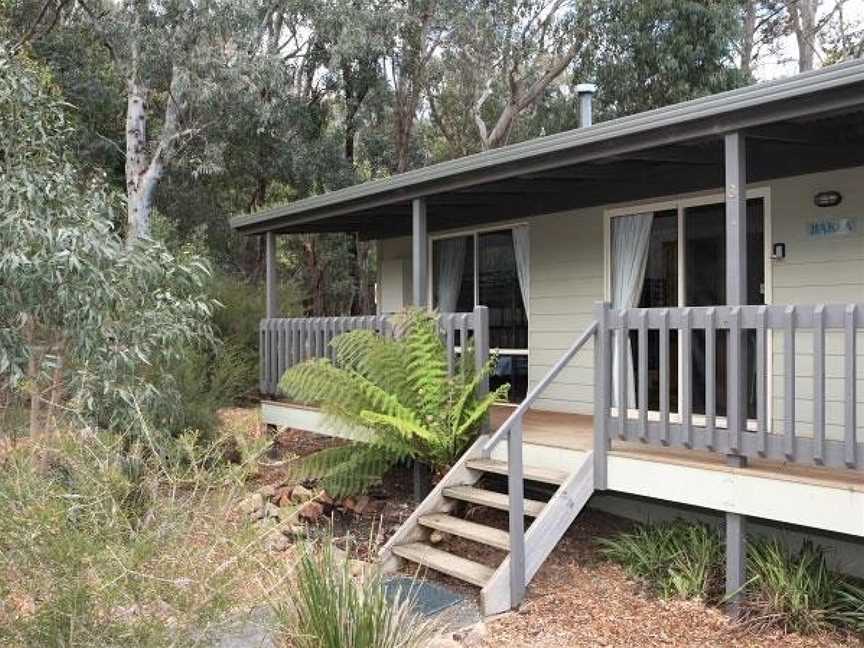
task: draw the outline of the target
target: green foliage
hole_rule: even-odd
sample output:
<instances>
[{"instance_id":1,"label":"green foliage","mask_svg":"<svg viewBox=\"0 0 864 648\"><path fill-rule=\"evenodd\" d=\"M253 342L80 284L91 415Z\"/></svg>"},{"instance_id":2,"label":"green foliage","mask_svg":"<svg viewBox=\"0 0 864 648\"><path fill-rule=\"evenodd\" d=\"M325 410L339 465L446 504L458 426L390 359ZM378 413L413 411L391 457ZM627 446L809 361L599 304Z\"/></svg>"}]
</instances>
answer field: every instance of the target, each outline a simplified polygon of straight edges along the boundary
<instances>
[{"instance_id":1,"label":"green foliage","mask_svg":"<svg viewBox=\"0 0 864 648\"><path fill-rule=\"evenodd\" d=\"M297 475L321 478L323 487L333 495L349 494L363 490L379 480L382 473L400 461L413 458L442 468L453 462L473 439L492 404L506 397L509 386L505 385L480 399L476 397L476 387L491 374L496 361L493 357L479 373L474 371L469 361L473 354L466 353L459 369L448 377L446 351L438 329L437 317L424 312L409 312L392 340L370 331L349 332L334 339L335 362L325 359L309 361L287 371L280 383L281 390L291 398L304 402L319 403L332 424L351 430L368 430L370 439L366 442L321 452L300 461L296 467Z\"/></svg>"},{"instance_id":2,"label":"green foliage","mask_svg":"<svg viewBox=\"0 0 864 648\"><path fill-rule=\"evenodd\" d=\"M680 520L672 523L652 525L640 525L634 530L599 540L601 554L609 559L620 564L633 576L648 583L660 596L667 597L717 599L722 580L723 547L715 531L704 525L693 525Z\"/></svg>"},{"instance_id":3,"label":"green foliage","mask_svg":"<svg viewBox=\"0 0 864 648\"><path fill-rule=\"evenodd\" d=\"M794 631L806 633L821 631L829 628L842 596L848 603L858 589L847 587L839 576L829 570L822 550L807 541L796 555L790 555L777 540L760 539L749 544L748 551L748 566L750 577L747 593L747 600L756 621Z\"/></svg>"},{"instance_id":4,"label":"green foliage","mask_svg":"<svg viewBox=\"0 0 864 648\"><path fill-rule=\"evenodd\" d=\"M420 617L414 610L416 595L414 591L399 592L394 596L388 593L380 571L375 570L358 577L352 577L348 561L337 559L331 542L326 539L318 550L306 545L301 552L296 574L296 585L291 591L290 601L280 609L284 632L293 645L299 648L421 648L433 637L434 626Z\"/></svg>"},{"instance_id":5,"label":"green foliage","mask_svg":"<svg viewBox=\"0 0 864 648\"><path fill-rule=\"evenodd\" d=\"M577 75L583 79L592 79L598 84L597 115L600 120L647 110L745 85L749 81L736 67L734 56L741 29L739 18L740 3L735 0L713 0L709 2L694 0L604 0L593 15L592 41L577 69Z\"/></svg>"},{"instance_id":6,"label":"green foliage","mask_svg":"<svg viewBox=\"0 0 864 648\"><path fill-rule=\"evenodd\" d=\"M141 403L159 398L159 385L146 368L176 360L181 349L213 340L210 319L214 305L206 290L210 274L208 263L195 255L175 256L159 243L146 241L128 248L117 235L112 224L122 200L100 179L82 177L68 155L64 106L33 67L20 57L12 56L0 44L0 141L5 142L0 161L0 374L11 388L23 386L36 395L63 359L63 384L72 409L101 427L128 430ZM36 358L35 371L27 366L31 356Z\"/></svg>"},{"instance_id":7,"label":"green foliage","mask_svg":"<svg viewBox=\"0 0 864 648\"><path fill-rule=\"evenodd\" d=\"M189 437L166 443L164 461L144 450L138 442L112 435L75 431L50 441L40 452L24 447L4 457L0 484L0 646L71 646L89 648L126 645L141 648L196 646L238 607L264 604L287 575L288 563L264 558L250 549L265 544L262 530L230 516L254 457L245 457L239 466L227 466L214 460L221 450L218 443L204 447Z\"/></svg>"},{"instance_id":8,"label":"green foliage","mask_svg":"<svg viewBox=\"0 0 864 648\"><path fill-rule=\"evenodd\" d=\"M864 585L859 581L854 581L847 579L840 582L836 590L836 603L831 617L832 621L857 633L864 633Z\"/></svg>"}]
</instances>

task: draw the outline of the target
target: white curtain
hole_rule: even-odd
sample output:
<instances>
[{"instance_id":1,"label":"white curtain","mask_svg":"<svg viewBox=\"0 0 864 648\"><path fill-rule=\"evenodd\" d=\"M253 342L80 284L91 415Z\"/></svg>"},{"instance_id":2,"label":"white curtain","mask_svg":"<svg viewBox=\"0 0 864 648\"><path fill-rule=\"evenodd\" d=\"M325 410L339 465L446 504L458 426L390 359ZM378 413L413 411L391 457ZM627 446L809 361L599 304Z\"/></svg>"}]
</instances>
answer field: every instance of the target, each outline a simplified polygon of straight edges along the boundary
<instances>
[{"instance_id":1,"label":"white curtain","mask_svg":"<svg viewBox=\"0 0 864 648\"><path fill-rule=\"evenodd\" d=\"M512 233L515 259L520 289L526 316L529 316L529 263L530 245L528 225L520 225L513 228Z\"/></svg>"},{"instance_id":2,"label":"white curtain","mask_svg":"<svg viewBox=\"0 0 864 648\"><path fill-rule=\"evenodd\" d=\"M611 254L612 258L612 307L616 309L637 307L641 295L646 269L653 215L649 212L617 217L612 220ZM626 346L627 380L627 408L636 407L634 366L631 347L628 341ZM617 377L621 360L619 356L616 331L613 347L612 379L613 387L613 405L618 407L621 402Z\"/></svg>"},{"instance_id":3,"label":"white curtain","mask_svg":"<svg viewBox=\"0 0 864 648\"><path fill-rule=\"evenodd\" d=\"M437 244L437 280L438 308L439 312L455 312L461 287L465 262L466 248L466 243L470 238L461 236L439 240Z\"/></svg>"}]
</instances>

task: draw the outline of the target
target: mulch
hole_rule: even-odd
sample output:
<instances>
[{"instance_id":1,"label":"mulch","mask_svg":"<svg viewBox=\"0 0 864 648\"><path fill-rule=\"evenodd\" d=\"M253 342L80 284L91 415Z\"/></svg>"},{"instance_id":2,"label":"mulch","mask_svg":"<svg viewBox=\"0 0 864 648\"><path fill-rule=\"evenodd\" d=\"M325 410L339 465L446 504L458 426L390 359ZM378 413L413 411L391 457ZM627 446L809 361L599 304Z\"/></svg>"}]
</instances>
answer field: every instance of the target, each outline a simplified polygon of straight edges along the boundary
<instances>
[{"instance_id":1,"label":"mulch","mask_svg":"<svg viewBox=\"0 0 864 648\"><path fill-rule=\"evenodd\" d=\"M858 638L837 633L806 636L775 630L757 629L746 624L734 622L721 610L698 601L664 600L654 595L641 583L629 577L622 568L602 558L597 551L596 539L626 528L630 523L611 515L589 510L580 515L539 571L519 609L487 620L488 633L481 645L491 648L569 648L586 646L627 647L671 646L678 647L722 647L837 648L847 646L864 647ZM372 559L368 549L385 541L413 511L411 470L394 470L372 494L372 513L360 515L334 508L316 527L330 530L337 542L353 537L351 553L361 559ZM298 430L284 430L275 439L276 458L288 459L345 442ZM447 538L439 547L493 566L503 558L501 552L455 538ZM474 521L506 529L506 513L471 506L464 514ZM443 583L469 597L478 595L477 590L457 580L430 572L423 576ZM277 483L281 477L277 460L272 469L262 469L261 483Z\"/></svg>"}]
</instances>

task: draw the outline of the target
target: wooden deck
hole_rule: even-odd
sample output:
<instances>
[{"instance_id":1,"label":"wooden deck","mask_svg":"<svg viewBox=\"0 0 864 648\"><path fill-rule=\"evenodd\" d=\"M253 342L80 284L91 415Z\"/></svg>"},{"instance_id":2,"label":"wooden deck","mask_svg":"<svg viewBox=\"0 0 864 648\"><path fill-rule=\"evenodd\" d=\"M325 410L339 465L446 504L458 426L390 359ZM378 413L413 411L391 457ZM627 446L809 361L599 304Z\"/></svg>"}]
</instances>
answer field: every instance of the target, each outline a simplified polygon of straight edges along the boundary
<instances>
[{"instance_id":1,"label":"wooden deck","mask_svg":"<svg viewBox=\"0 0 864 648\"><path fill-rule=\"evenodd\" d=\"M675 448L662 448L634 443L613 441L611 454L621 456L699 468L741 473L745 472L750 475L864 492L864 472L850 469L842 470L765 460L752 460L746 468L737 468L727 465L725 456L710 452ZM593 416L537 410L530 410L523 421L524 443L574 450L591 450L593 446ZM502 405L494 407L491 418L493 430L497 428L513 410L513 406Z\"/></svg>"}]
</instances>

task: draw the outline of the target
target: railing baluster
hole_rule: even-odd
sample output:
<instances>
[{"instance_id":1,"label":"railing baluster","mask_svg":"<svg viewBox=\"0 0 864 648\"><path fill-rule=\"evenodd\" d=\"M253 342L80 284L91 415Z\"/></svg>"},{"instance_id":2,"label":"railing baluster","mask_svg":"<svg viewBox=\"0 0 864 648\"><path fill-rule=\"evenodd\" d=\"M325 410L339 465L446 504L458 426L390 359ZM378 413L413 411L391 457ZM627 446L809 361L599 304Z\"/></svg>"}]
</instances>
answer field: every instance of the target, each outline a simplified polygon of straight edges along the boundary
<instances>
[{"instance_id":1,"label":"railing baluster","mask_svg":"<svg viewBox=\"0 0 864 648\"><path fill-rule=\"evenodd\" d=\"M784 366L785 378L784 401L784 416L785 420L784 433L784 452L787 459L791 461L795 460L796 453L795 422L796 403L795 364L795 306L791 305L784 310Z\"/></svg>"},{"instance_id":2,"label":"railing baluster","mask_svg":"<svg viewBox=\"0 0 864 648\"><path fill-rule=\"evenodd\" d=\"M845 342L844 347L845 361L844 365L845 381L844 446L844 459L847 466L855 467L857 463L856 416L856 360L856 313L857 309L855 304L850 304L845 308L844 319L844 334Z\"/></svg>"},{"instance_id":3,"label":"railing baluster","mask_svg":"<svg viewBox=\"0 0 864 648\"><path fill-rule=\"evenodd\" d=\"M266 369L267 361L266 359L268 350L266 332L266 319L262 319L259 324L259 389L263 394L267 393L267 374Z\"/></svg>"},{"instance_id":4,"label":"railing baluster","mask_svg":"<svg viewBox=\"0 0 864 648\"><path fill-rule=\"evenodd\" d=\"M648 312L642 309L639 313L638 346L638 359L639 367L638 371L639 411L639 437L641 441L647 442L648 438L648 331L647 323Z\"/></svg>"},{"instance_id":5,"label":"railing baluster","mask_svg":"<svg viewBox=\"0 0 864 648\"><path fill-rule=\"evenodd\" d=\"M511 424L508 439L508 478L510 561L510 587L511 601L516 602L523 600L526 586L524 528L524 491L522 433L522 418L520 417Z\"/></svg>"},{"instance_id":6,"label":"railing baluster","mask_svg":"<svg viewBox=\"0 0 864 648\"><path fill-rule=\"evenodd\" d=\"M767 432L768 428L767 411L767 331L766 327L767 307L763 305L758 308L757 315L756 343L757 365L757 381L756 385L757 393L757 452L764 457L767 452Z\"/></svg>"},{"instance_id":7,"label":"railing baluster","mask_svg":"<svg viewBox=\"0 0 864 648\"><path fill-rule=\"evenodd\" d=\"M735 454L741 452L743 429L746 425L746 402L743 389L744 381L744 364L742 356L742 346L741 307L735 306L729 310L729 328L727 337L728 351L727 384L727 425L729 452Z\"/></svg>"},{"instance_id":8,"label":"railing baluster","mask_svg":"<svg viewBox=\"0 0 864 648\"><path fill-rule=\"evenodd\" d=\"M282 318L275 321L277 327L276 344L276 369L275 384L278 385L280 379L287 369L286 349L287 349L285 337L285 322Z\"/></svg>"},{"instance_id":9,"label":"railing baluster","mask_svg":"<svg viewBox=\"0 0 864 648\"><path fill-rule=\"evenodd\" d=\"M607 422L609 417L610 391L610 367L611 347L609 343L608 322L608 305L604 302L595 303L596 332L594 340L594 445L594 474L595 488L599 490L606 490L607 457L610 441L610 436L607 429Z\"/></svg>"},{"instance_id":10,"label":"railing baluster","mask_svg":"<svg viewBox=\"0 0 864 648\"><path fill-rule=\"evenodd\" d=\"M693 447L692 412L692 394L693 390L692 383L692 344L691 309L686 307L681 310L680 337L682 352L681 383L681 392L679 396L683 445L688 448Z\"/></svg>"},{"instance_id":11,"label":"railing baluster","mask_svg":"<svg viewBox=\"0 0 864 648\"><path fill-rule=\"evenodd\" d=\"M617 374L618 396L617 402L618 414L618 437L624 441L627 437L626 428L627 424L628 400L628 382L627 378L629 354L627 352L629 344L627 322L627 310L622 308L619 312L619 322L616 341L618 360Z\"/></svg>"},{"instance_id":12,"label":"railing baluster","mask_svg":"<svg viewBox=\"0 0 864 648\"><path fill-rule=\"evenodd\" d=\"M445 340L448 368L448 375L452 376L454 374L455 358L455 335L452 315L448 314L443 315L445 328Z\"/></svg>"},{"instance_id":13,"label":"railing baluster","mask_svg":"<svg viewBox=\"0 0 864 648\"><path fill-rule=\"evenodd\" d=\"M706 310L705 335L705 395L705 424L709 450L713 450L717 448L716 427L716 324L715 319L716 311L713 307Z\"/></svg>"},{"instance_id":14,"label":"railing baluster","mask_svg":"<svg viewBox=\"0 0 864 648\"><path fill-rule=\"evenodd\" d=\"M669 369L669 346L670 342L669 317L669 309L663 309L661 313L661 323L659 332L660 374L659 380L660 400L660 439L662 444L668 445L669 441L670 386Z\"/></svg>"},{"instance_id":15,"label":"railing baluster","mask_svg":"<svg viewBox=\"0 0 864 648\"><path fill-rule=\"evenodd\" d=\"M814 435L813 458L816 463L824 463L825 432L825 314L824 305L818 305L814 307L813 316L814 321L812 358L813 366L813 415Z\"/></svg>"}]
</instances>

